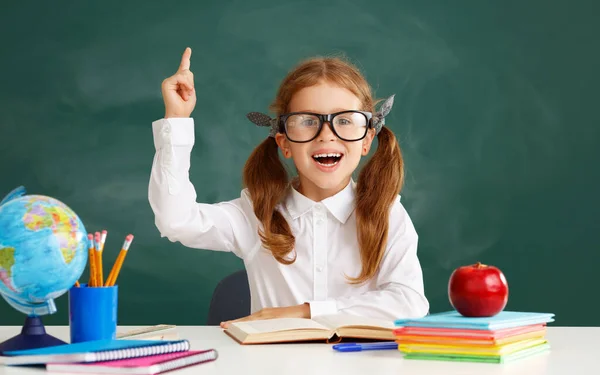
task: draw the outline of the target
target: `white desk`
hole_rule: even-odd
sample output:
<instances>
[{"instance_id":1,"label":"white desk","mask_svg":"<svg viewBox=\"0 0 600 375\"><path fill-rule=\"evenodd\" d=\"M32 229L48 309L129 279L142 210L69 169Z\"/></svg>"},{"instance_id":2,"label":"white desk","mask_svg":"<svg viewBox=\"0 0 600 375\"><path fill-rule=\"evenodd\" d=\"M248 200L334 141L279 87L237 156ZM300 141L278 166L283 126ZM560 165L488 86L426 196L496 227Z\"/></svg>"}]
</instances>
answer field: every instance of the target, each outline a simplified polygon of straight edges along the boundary
<instances>
[{"instance_id":1,"label":"white desk","mask_svg":"<svg viewBox=\"0 0 600 375\"><path fill-rule=\"evenodd\" d=\"M192 349L215 348L219 351L219 357L215 362L204 364L173 372L170 374L184 374L270 375L300 374L304 375L323 374L329 375L336 374L350 375L355 374L378 375L391 374L395 375L472 374L484 375L505 374L516 374L535 375L542 374L571 375L600 374L600 327L583 328L549 327L547 336L551 346L550 352L508 364L490 364L405 360L400 352L395 350L340 353L334 352L328 344L292 344L249 346L242 346L225 334L218 327L180 326L178 332L181 338L190 339ZM0 375L13 375L42 374L44 370L38 369L0 366ZM69 342L68 327L46 326L47 333ZM0 342L20 332L20 327L10 326L0 327ZM137 327L120 327L120 331Z\"/></svg>"}]
</instances>

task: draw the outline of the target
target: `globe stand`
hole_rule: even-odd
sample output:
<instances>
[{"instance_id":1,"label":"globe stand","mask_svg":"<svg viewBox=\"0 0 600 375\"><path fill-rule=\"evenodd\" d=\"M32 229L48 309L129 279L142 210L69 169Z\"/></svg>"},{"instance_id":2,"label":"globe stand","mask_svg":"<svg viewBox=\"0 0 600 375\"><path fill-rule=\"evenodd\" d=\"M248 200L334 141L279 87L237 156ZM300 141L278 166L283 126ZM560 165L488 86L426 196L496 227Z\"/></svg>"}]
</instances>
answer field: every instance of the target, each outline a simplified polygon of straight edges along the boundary
<instances>
[{"instance_id":1,"label":"globe stand","mask_svg":"<svg viewBox=\"0 0 600 375\"><path fill-rule=\"evenodd\" d=\"M28 316L25 321L20 334L0 343L0 353L8 351L41 348L65 344L67 343L57 338L46 333L41 317L37 316Z\"/></svg>"}]
</instances>

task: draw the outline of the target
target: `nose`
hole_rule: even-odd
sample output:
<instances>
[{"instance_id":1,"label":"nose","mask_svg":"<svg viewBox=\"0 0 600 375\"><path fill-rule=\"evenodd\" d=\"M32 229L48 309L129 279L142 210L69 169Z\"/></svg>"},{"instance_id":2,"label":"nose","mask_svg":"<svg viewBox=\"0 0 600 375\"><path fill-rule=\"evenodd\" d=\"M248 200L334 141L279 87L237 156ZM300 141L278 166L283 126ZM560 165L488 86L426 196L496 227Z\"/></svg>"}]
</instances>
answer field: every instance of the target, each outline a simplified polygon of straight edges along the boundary
<instances>
[{"instance_id":1,"label":"nose","mask_svg":"<svg viewBox=\"0 0 600 375\"><path fill-rule=\"evenodd\" d=\"M332 130L331 126L332 126L330 122L324 122L320 133L316 140L324 142L331 141L335 141L336 137Z\"/></svg>"}]
</instances>

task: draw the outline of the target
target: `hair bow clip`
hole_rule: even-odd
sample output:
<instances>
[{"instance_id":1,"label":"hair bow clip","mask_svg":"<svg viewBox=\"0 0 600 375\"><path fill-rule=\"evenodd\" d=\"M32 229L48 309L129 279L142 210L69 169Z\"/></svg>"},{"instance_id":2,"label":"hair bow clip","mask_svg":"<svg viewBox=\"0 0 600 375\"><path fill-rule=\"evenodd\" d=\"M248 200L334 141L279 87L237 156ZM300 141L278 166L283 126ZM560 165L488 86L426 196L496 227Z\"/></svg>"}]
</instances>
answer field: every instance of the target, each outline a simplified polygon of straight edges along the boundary
<instances>
[{"instance_id":1,"label":"hair bow clip","mask_svg":"<svg viewBox=\"0 0 600 375\"><path fill-rule=\"evenodd\" d=\"M383 103L380 108L376 113L373 118L373 127L378 135L381 129L385 124L385 118L391 111L394 101L395 93L393 95L386 99Z\"/></svg>"},{"instance_id":2,"label":"hair bow clip","mask_svg":"<svg viewBox=\"0 0 600 375\"><path fill-rule=\"evenodd\" d=\"M249 112L246 117L252 122L258 126L265 127L270 127L269 137L275 137L278 131L278 120L267 115L263 113L257 112Z\"/></svg>"}]
</instances>

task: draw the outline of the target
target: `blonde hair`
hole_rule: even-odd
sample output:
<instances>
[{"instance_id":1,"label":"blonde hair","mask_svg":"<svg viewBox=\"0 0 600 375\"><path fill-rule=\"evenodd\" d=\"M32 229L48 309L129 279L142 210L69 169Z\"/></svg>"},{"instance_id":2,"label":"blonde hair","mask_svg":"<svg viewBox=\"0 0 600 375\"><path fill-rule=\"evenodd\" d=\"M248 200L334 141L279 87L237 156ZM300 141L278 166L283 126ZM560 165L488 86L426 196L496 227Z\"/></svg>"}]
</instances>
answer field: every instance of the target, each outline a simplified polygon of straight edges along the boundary
<instances>
[{"instance_id":1,"label":"blonde hair","mask_svg":"<svg viewBox=\"0 0 600 375\"><path fill-rule=\"evenodd\" d=\"M349 277L350 283L362 283L375 276L385 252L388 235L390 209L397 197L403 184L403 160L397 140L392 131L384 126L378 134L378 146L372 157L360 171L357 181L355 214L362 269L358 277ZM272 253L276 260L284 264L292 264L296 257L287 258L294 248L295 240L288 223L280 212L274 208L285 198L289 184L289 176L279 157L277 145L273 137L269 137L254 149L246 163L243 174L243 183L248 190L254 206L254 212L263 226L259 233L263 246ZM338 57L325 57L305 60L288 73L282 82L270 109L278 116L288 111L288 107L293 95L302 88L309 87L325 80L347 89L359 98L362 105L362 110L374 112L376 104L372 96L371 88L359 70L352 64Z\"/></svg>"}]
</instances>

